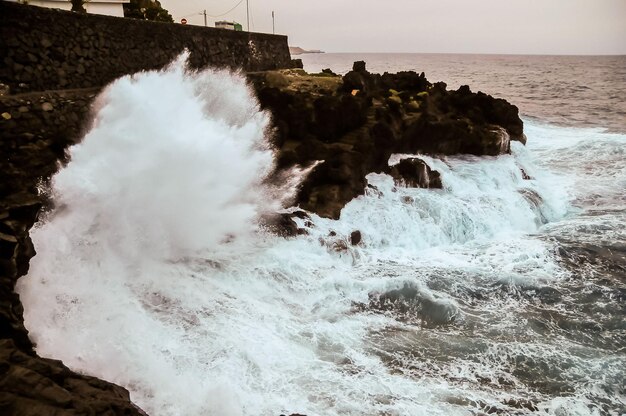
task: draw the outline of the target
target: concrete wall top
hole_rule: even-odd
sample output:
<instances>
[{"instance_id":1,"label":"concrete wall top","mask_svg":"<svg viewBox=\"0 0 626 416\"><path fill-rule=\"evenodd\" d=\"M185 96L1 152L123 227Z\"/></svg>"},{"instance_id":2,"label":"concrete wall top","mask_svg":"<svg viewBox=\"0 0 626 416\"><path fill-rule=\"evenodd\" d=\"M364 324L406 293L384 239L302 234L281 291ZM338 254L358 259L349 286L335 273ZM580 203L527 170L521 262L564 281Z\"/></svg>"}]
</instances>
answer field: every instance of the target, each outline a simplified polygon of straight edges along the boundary
<instances>
[{"instance_id":1,"label":"concrete wall top","mask_svg":"<svg viewBox=\"0 0 626 416\"><path fill-rule=\"evenodd\" d=\"M100 87L123 75L140 71L160 68L169 63L186 48L190 51L190 65L195 68L202 68L207 66L237 68L247 71L256 71L286 68L292 66L286 36L232 31L228 30L79 13L29 6L0 0L0 82L9 85L11 93L64 89Z\"/></svg>"}]
</instances>

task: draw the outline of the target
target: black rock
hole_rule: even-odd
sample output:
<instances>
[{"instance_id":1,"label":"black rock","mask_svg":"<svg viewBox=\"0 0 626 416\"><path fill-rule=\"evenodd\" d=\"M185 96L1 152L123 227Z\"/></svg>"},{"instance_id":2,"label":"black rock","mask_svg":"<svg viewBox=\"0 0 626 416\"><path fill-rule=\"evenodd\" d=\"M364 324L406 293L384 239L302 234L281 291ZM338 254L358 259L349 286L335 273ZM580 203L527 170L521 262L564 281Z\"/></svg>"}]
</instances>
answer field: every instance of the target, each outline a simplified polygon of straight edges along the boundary
<instances>
[{"instance_id":1,"label":"black rock","mask_svg":"<svg viewBox=\"0 0 626 416\"><path fill-rule=\"evenodd\" d=\"M352 245L357 245L361 242L362 238L361 232L357 230L355 231L353 231L350 236L350 241Z\"/></svg>"},{"instance_id":2,"label":"black rock","mask_svg":"<svg viewBox=\"0 0 626 416\"><path fill-rule=\"evenodd\" d=\"M442 188L441 176L438 171L433 170L422 160L418 158L409 158L407 159L403 159L397 164L391 167L389 171L397 185L403 185L408 187L421 188Z\"/></svg>"},{"instance_id":3,"label":"black rock","mask_svg":"<svg viewBox=\"0 0 626 416\"><path fill-rule=\"evenodd\" d=\"M353 68L352 70L356 72L367 72L366 68L366 64L365 61L355 61L353 64Z\"/></svg>"}]
</instances>

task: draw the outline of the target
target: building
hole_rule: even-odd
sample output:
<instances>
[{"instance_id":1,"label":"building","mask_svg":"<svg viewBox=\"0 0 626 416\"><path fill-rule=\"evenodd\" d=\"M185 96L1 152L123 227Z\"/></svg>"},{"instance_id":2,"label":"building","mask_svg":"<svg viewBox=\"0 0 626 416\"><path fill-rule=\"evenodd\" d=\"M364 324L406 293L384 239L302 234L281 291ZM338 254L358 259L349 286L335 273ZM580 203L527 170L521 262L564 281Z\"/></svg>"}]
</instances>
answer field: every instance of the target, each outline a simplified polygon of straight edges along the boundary
<instances>
[{"instance_id":1,"label":"building","mask_svg":"<svg viewBox=\"0 0 626 416\"><path fill-rule=\"evenodd\" d=\"M123 4L131 2L128 0L88 0L83 4L88 14L89 13L114 16L119 17L124 17ZM70 0L9 0L35 6L53 8L71 11L72 6Z\"/></svg>"},{"instance_id":2,"label":"building","mask_svg":"<svg viewBox=\"0 0 626 416\"><path fill-rule=\"evenodd\" d=\"M217 28L233 30L238 31L242 31L242 25L236 22L221 21L217 21L216 23L215 21L215 27Z\"/></svg>"}]
</instances>

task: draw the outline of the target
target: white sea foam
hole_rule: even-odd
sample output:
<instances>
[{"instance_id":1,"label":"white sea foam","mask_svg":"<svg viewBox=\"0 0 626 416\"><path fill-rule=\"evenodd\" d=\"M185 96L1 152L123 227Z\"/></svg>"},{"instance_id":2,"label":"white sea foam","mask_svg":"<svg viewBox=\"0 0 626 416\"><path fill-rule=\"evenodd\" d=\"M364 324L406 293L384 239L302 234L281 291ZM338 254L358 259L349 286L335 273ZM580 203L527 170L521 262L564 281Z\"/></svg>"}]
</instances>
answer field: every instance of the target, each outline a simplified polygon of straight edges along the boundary
<instances>
[{"instance_id":1,"label":"white sea foam","mask_svg":"<svg viewBox=\"0 0 626 416\"><path fill-rule=\"evenodd\" d=\"M443 177L444 190L396 188L388 175L369 175L368 180L377 188L347 204L338 222L314 216L309 235L288 240L265 234L254 222L259 214L276 209L291 190L266 186L264 179L272 167L272 153L267 144L268 122L240 77L223 72L188 73L181 59L165 71L144 73L118 80L102 94L93 128L80 145L71 149L72 162L53 179L53 194L58 208L31 233L37 250L28 276L17 283L25 308L25 319L39 353L64 360L70 367L122 384L130 390L132 399L152 415L275 415L292 411L310 415L463 415L516 398L531 398L550 414L574 414L590 400L561 400L530 391L508 368L518 353L540 358L545 336L528 329L522 310L526 300L511 296L526 288L557 284L566 274L556 260L552 243L538 237L547 223L571 214L569 200L575 198L563 184L576 178L550 172L533 153L513 142L513 155L489 158L422 158ZM371 295L407 286L415 288L419 297L450 311L458 323L432 327L367 308ZM352 231L359 229L364 237L359 246L340 249ZM531 143L543 130L529 129ZM558 360L562 351L551 345L550 353ZM533 179L523 180L521 168Z\"/></svg>"}]
</instances>

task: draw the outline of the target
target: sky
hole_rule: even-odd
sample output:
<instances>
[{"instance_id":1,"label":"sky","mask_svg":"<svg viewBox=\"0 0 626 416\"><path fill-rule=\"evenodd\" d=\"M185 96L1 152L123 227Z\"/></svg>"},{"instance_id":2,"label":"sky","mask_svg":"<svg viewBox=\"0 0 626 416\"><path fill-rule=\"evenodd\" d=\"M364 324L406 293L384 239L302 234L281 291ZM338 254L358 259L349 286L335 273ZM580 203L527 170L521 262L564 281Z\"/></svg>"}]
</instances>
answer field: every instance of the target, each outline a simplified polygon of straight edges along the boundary
<instances>
[{"instance_id":1,"label":"sky","mask_svg":"<svg viewBox=\"0 0 626 416\"><path fill-rule=\"evenodd\" d=\"M160 0L163 7L169 10L177 23L184 16L189 24L204 25L202 11L206 10L210 27L217 20L238 21L246 27L246 3L249 3L251 31L272 33L272 11L274 11L276 33L289 35L289 46L299 46L308 49L321 49L327 52L399 52L446 53L544 54L626 54L626 0L314 0ZM235 9L221 17L213 17L227 12L239 3Z\"/></svg>"}]
</instances>

